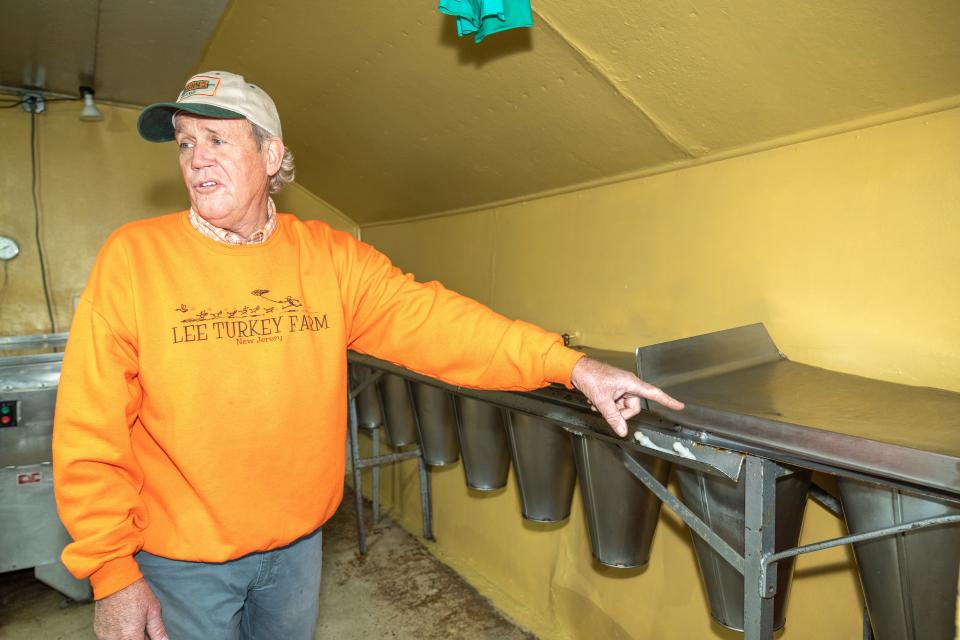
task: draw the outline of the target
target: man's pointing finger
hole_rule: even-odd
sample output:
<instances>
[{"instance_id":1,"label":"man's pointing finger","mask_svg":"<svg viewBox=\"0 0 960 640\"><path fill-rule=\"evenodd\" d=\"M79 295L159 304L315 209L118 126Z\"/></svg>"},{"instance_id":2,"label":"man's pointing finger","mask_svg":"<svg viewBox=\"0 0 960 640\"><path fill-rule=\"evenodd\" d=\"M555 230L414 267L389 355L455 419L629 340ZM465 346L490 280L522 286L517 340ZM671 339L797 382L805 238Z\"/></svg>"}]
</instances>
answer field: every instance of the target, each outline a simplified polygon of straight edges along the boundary
<instances>
[{"instance_id":1,"label":"man's pointing finger","mask_svg":"<svg viewBox=\"0 0 960 640\"><path fill-rule=\"evenodd\" d=\"M667 408L674 410L682 410L685 405L681 402L675 399L659 388L639 380L634 390L637 395L662 405Z\"/></svg>"}]
</instances>

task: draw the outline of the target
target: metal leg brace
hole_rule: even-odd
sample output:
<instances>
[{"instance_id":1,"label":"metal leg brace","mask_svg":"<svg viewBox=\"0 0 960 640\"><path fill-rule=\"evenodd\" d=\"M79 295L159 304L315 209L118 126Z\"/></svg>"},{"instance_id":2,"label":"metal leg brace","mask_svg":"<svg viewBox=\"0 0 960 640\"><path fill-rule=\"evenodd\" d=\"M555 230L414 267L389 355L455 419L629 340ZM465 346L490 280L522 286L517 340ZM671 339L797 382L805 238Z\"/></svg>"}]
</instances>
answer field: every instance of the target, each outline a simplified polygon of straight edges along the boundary
<instances>
[{"instance_id":1,"label":"metal leg brace","mask_svg":"<svg viewBox=\"0 0 960 640\"><path fill-rule=\"evenodd\" d=\"M378 524L381 518L380 507L380 490L381 470L379 464L372 467L372 486L371 490L372 512L373 525ZM372 442L372 456L377 459L380 455L380 444L379 427L375 427L370 430Z\"/></svg>"},{"instance_id":2,"label":"metal leg brace","mask_svg":"<svg viewBox=\"0 0 960 640\"><path fill-rule=\"evenodd\" d=\"M348 422L351 458L351 464L353 476L356 516L357 524L359 553L363 556L367 552L366 535L363 519L363 508L362 487L358 430L358 422L356 404L356 397L350 393L348 403Z\"/></svg>"},{"instance_id":3,"label":"metal leg brace","mask_svg":"<svg viewBox=\"0 0 960 640\"><path fill-rule=\"evenodd\" d=\"M361 391L379 377L379 373L354 389L348 392L348 448L353 479L359 553L364 556L367 552L367 542L365 525L363 520L362 469L369 467L373 468L372 504L374 525L380 521L380 466L412 458L418 458L419 484L420 490L424 539L435 540L432 525L432 504L429 474L420 447L410 450L380 456L379 428L372 429L372 458L361 458L359 444L359 430L357 408L357 397Z\"/></svg>"}]
</instances>

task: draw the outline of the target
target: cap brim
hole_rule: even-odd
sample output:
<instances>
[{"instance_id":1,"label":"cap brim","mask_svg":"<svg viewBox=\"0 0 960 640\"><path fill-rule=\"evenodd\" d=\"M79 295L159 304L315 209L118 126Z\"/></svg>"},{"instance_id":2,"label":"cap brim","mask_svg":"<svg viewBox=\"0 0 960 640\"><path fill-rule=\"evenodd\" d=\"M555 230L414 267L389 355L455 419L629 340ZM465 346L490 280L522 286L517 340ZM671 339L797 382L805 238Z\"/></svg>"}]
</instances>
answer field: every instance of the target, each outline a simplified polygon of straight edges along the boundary
<instances>
[{"instance_id":1,"label":"cap brim","mask_svg":"<svg viewBox=\"0 0 960 640\"><path fill-rule=\"evenodd\" d=\"M174 140L175 136L172 118L173 114L178 111L183 111L206 117L230 119L243 119L244 115L216 106L200 103L186 103L166 102L149 105L140 114L137 125L140 135L145 139L152 142L164 142Z\"/></svg>"}]
</instances>

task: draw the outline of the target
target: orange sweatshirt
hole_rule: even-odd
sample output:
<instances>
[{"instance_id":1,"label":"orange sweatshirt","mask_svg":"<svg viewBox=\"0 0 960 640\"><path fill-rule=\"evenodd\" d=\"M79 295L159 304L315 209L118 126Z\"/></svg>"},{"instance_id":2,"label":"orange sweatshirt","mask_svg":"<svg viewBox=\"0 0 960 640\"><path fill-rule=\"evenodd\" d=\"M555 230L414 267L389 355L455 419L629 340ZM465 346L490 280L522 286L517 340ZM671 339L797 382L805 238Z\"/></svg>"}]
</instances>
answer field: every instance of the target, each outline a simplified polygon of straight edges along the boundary
<instances>
[{"instance_id":1,"label":"orange sweatshirt","mask_svg":"<svg viewBox=\"0 0 960 640\"><path fill-rule=\"evenodd\" d=\"M60 516L75 541L62 553L65 564L77 578L90 577L98 600L126 586L142 576L132 556L141 549L172 559L218 562L285 545L323 525L342 499L346 429L346 348L356 349L460 386L527 390L555 382L567 384L579 353L565 348L560 337L523 322L511 321L435 282L423 284L400 272L377 250L321 223L280 214L278 228L264 245L228 246L199 235L182 212L126 225L114 233L102 248L74 318L62 370L54 428L54 481Z\"/></svg>"}]
</instances>

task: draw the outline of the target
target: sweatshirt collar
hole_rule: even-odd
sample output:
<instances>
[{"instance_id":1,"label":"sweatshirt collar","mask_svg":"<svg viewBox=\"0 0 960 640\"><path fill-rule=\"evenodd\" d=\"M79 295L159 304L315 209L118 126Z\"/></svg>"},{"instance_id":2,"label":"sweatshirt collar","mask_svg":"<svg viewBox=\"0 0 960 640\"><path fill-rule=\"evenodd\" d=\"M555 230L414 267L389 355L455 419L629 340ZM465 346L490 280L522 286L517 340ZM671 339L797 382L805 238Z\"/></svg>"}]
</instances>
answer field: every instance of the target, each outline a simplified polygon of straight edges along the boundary
<instances>
[{"instance_id":1,"label":"sweatshirt collar","mask_svg":"<svg viewBox=\"0 0 960 640\"><path fill-rule=\"evenodd\" d=\"M255 231L248 239L234 232L214 225L205 220L191 207L189 214L189 221L192 227L204 236L225 244L234 245L243 245L262 244L272 235L276 228L277 224L276 208L272 198L268 198L267 219L263 226Z\"/></svg>"}]
</instances>

